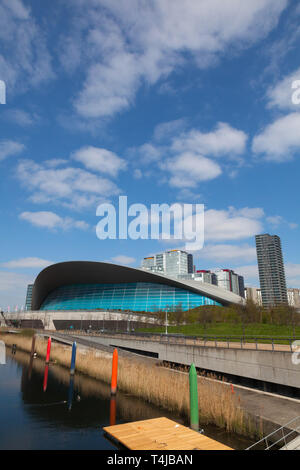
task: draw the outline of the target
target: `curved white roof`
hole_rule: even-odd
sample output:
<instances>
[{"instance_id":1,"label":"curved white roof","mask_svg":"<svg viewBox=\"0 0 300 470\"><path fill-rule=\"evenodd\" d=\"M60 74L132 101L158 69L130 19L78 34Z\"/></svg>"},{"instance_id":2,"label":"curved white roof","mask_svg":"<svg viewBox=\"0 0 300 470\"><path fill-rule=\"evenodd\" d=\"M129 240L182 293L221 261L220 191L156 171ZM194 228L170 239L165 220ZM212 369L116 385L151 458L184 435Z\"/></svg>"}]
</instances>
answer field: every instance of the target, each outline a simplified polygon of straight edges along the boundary
<instances>
[{"instance_id":1,"label":"curved white roof","mask_svg":"<svg viewBox=\"0 0 300 470\"><path fill-rule=\"evenodd\" d=\"M161 274L153 273L145 270L108 263L85 261L72 261L59 263L49 266L39 273L35 281L32 294L32 310L39 310L43 302L50 292L59 287L72 284L113 283L145 282L166 284L206 296L224 305L232 303L237 304L245 304L245 299L233 293L213 285L201 282L189 280L181 280Z\"/></svg>"}]
</instances>

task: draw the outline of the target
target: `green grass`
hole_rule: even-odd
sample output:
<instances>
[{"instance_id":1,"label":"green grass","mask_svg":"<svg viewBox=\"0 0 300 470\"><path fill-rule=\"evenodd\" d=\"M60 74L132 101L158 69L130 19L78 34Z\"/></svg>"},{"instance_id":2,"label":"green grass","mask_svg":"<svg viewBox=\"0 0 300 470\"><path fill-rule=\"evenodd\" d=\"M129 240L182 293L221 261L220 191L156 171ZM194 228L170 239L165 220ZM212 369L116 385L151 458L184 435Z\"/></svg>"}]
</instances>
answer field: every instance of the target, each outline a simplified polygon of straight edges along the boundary
<instances>
[{"instance_id":1,"label":"green grass","mask_svg":"<svg viewBox=\"0 0 300 470\"><path fill-rule=\"evenodd\" d=\"M23 336L27 337L31 337L35 334L35 330L34 329L26 328L25 329L21 329L20 334Z\"/></svg>"},{"instance_id":2,"label":"green grass","mask_svg":"<svg viewBox=\"0 0 300 470\"><path fill-rule=\"evenodd\" d=\"M195 324L190 324L178 326L168 326L168 333L174 333L195 336L200 336L204 335L211 336L255 336L259 341L259 336L274 338L287 337L293 337L293 328L289 326L256 323L244 325L233 323L216 323L208 324L206 325L193 323ZM150 332L165 333L165 326L161 327L145 328L137 330L141 332ZM294 327L296 338L300 338L300 326ZM280 341L278 338L278 342L285 343L285 341ZM263 343L267 341L262 339Z\"/></svg>"}]
</instances>

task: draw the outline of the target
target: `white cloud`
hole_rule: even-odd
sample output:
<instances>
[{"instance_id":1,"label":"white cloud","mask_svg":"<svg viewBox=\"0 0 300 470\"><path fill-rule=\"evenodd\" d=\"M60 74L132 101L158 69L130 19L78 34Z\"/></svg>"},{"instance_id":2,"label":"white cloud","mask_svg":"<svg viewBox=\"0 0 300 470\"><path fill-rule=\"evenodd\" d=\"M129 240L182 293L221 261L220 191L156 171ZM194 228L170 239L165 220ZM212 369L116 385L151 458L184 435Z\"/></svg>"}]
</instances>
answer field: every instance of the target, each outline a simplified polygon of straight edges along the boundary
<instances>
[{"instance_id":1,"label":"white cloud","mask_svg":"<svg viewBox=\"0 0 300 470\"><path fill-rule=\"evenodd\" d=\"M243 215L235 215L231 208L228 210L216 210L212 209L205 211L205 217L204 221L205 225L205 241L216 241L237 240L252 237L257 234L262 232L262 223L260 219L261 215L259 211L257 213L259 217L254 219L251 213L251 217Z\"/></svg>"},{"instance_id":2,"label":"white cloud","mask_svg":"<svg viewBox=\"0 0 300 470\"><path fill-rule=\"evenodd\" d=\"M33 113L34 114L25 111L21 109L10 109L3 113L3 117L8 120L13 122L23 127L26 127L31 126L38 122L39 118L37 114Z\"/></svg>"},{"instance_id":3,"label":"white cloud","mask_svg":"<svg viewBox=\"0 0 300 470\"><path fill-rule=\"evenodd\" d=\"M296 111L299 105L293 104L292 97L295 91L292 87L293 82L296 80L300 80L300 68L299 68L290 74L285 77L274 86L269 88L267 92L268 106L271 107L276 107L283 110L291 110Z\"/></svg>"},{"instance_id":4,"label":"white cloud","mask_svg":"<svg viewBox=\"0 0 300 470\"><path fill-rule=\"evenodd\" d=\"M28 258L23 258L9 261L1 264L2 267L13 269L18 268L43 268L53 264L53 262L43 259L35 257L26 257Z\"/></svg>"},{"instance_id":5,"label":"white cloud","mask_svg":"<svg viewBox=\"0 0 300 470\"><path fill-rule=\"evenodd\" d=\"M135 258L124 255L118 255L116 256L111 258L112 261L118 264L127 265L134 263L136 260Z\"/></svg>"},{"instance_id":6,"label":"white cloud","mask_svg":"<svg viewBox=\"0 0 300 470\"><path fill-rule=\"evenodd\" d=\"M202 198L203 201L203 196L199 193L193 191L188 188L184 188L177 191L176 198L179 201L195 201L199 202Z\"/></svg>"},{"instance_id":7,"label":"white cloud","mask_svg":"<svg viewBox=\"0 0 300 470\"><path fill-rule=\"evenodd\" d=\"M283 217L279 215L275 215L277 216L270 216L266 218L266 220L269 224L275 228L282 224L286 224L289 228L293 230L297 228L298 228L298 224L290 222L289 222Z\"/></svg>"},{"instance_id":8,"label":"white cloud","mask_svg":"<svg viewBox=\"0 0 300 470\"><path fill-rule=\"evenodd\" d=\"M266 218L266 221L275 227L279 226L283 221L283 217L281 216L270 216Z\"/></svg>"},{"instance_id":9,"label":"white cloud","mask_svg":"<svg viewBox=\"0 0 300 470\"><path fill-rule=\"evenodd\" d=\"M246 286L250 287L259 287L259 283L258 266L256 265L247 265L243 266L235 267L234 270L237 273L243 276Z\"/></svg>"},{"instance_id":10,"label":"white cloud","mask_svg":"<svg viewBox=\"0 0 300 470\"><path fill-rule=\"evenodd\" d=\"M8 157L20 154L25 148L25 146L24 145L14 141L8 140L4 140L0 141L0 162Z\"/></svg>"},{"instance_id":11,"label":"white cloud","mask_svg":"<svg viewBox=\"0 0 300 470\"><path fill-rule=\"evenodd\" d=\"M109 116L128 108L133 102L135 92L138 86L139 79L138 66L138 59L133 55L125 52L116 55L110 59L109 64L95 64L90 67L84 87L79 96L75 102L75 107L78 113L86 118L96 118Z\"/></svg>"},{"instance_id":12,"label":"white cloud","mask_svg":"<svg viewBox=\"0 0 300 470\"><path fill-rule=\"evenodd\" d=\"M287 263L286 265L285 263L285 267L286 275L289 277L300 277L300 264Z\"/></svg>"},{"instance_id":13,"label":"white cloud","mask_svg":"<svg viewBox=\"0 0 300 470\"><path fill-rule=\"evenodd\" d=\"M19 0L3 0L0 5L0 73L1 79L5 81L10 92L20 92L24 91L29 87L36 86L54 77L54 75L51 65L51 58L47 48L44 33L36 23L32 15L30 8L24 5L23 1Z\"/></svg>"},{"instance_id":14,"label":"white cloud","mask_svg":"<svg viewBox=\"0 0 300 470\"><path fill-rule=\"evenodd\" d=\"M280 15L287 5L287 0L253 0L241 5L239 0L204 0L196 2L192 0L154 0L147 2L140 0L89 0L83 1L77 0L72 25L72 33L66 33L62 45L62 63L66 61L66 68L73 70L82 63L87 67L87 76L82 89L74 101L75 108L80 115L86 118L101 118L113 115L128 108L134 101L136 92L142 83L153 84L169 75L191 58L198 67L205 68L215 64L222 55L243 49L266 36L277 24Z\"/></svg>"},{"instance_id":15,"label":"white cloud","mask_svg":"<svg viewBox=\"0 0 300 470\"><path fill-rule=\"evenodd\" d=\"M213 245L205 245L203 249L199 252L199 256L202 260L202 258L212 260L217 262L221 262L234 263L243 261L248 262L252 261L256 259L256 249L248 244L242 245L215 244Z\"/></svg>"},{"instance_id":16,"label":"white cloud","mask_svg":"<svg viewBox=\"0 0 300 470\"><path fill-rule=\"evenodd\" d=\"M257 265L247 265L234 268L235 271L244 276L247 286L259 287L260 286L259 282L258 267ZM287 287L300 287L300 264L286 263L285 266L285 271Z\"/></svg>"},{"instance_id":17,"label":"white cloud","mask_svg":"<svg viewBox=\"0 0 300 470\"><path fill-rule=\"evenodd\" d=\"M241 162L241 155L245 150L246 146L247 136L243 131L236 129L225 123L218 123L213 131L204 133L197 129L192 129L183 133L182 131L185 121L181 119L160 124L154 129L153 139L153 143L149 142L138 147L130 150L131 156L139 159L139 163L146 165L152 163L157 163L160 169L168 174L168 179L169 185L180 189L193 188L197 186L200 182L207 181L214 179L221 175L223 171L222 166L226 158L228 167L228 160ZM216 162L210 157L220 157L224 157Z\"/></svg>"},{"instance_id":18,"label":"white cloud","mask_svg":"<svg viewBox=\"0 0 300 470\"><path fill-rule=\"evenodd\" d=\"M287 287L290 288L300 288L300 276L299 278L291 279L293 278L288 279L288 282Z\"/></svg>"},{"instance_id":19,"label":"white cloud","mask_svg":"<svg viewBox=\"0 0 300 470\"><path fill-rule=\"evenodd\" d=\"M87 146L80 149L73 153L72 156L73 159L80 162L88 169L97 171L101 173L106 173L113 177L117 176L118 172L126 169L127 165L126 161L121 158L114 153L110 151L103 148L99 148L91 146Z\"/></svg>"},{"instance_id":20,"label":"white cloud","mask_svg":"<svg viewBox=\"0 0 300 470\"><path fill-rule=\"evenodd\" d=\"M44 161L44 165L50 168L55 168L60 166L67 165L68 164L68 160L64 159L54 158L53 159L47 160Z\"/></svg>"},{"instance_id":21,"label":"white cloud","mask_svg":"<svg viewBox=\"0 0 300 470\"><path fill-rule=\"evenodd\" d=\"M10 9L12 13L16 18L21 19L28 20L30 16L30 12L29 9L24 6L21 0L3 0L3 5Z\"/></svg>"},{"instance_id":22,"label":"white cloud","mask_svg":"<svg viewBox=\"0 0 300 470\"><path fill-rule=\"evenodd\" d=\"M292 113L280 118L279 118L271 124L267 126L264 130L253 139L252 148L253 152L257 154L263 154L265 160L279 162L283 162L291 159L294 153L300 149L300 113Z\"/></svg>"},{"instance_id":23,"label":"white cloud","mask_svg":"<svg viewBox=\"0 0 300 470\"><path fill-rule=\"evenodd\" d=\"M21 286L24 288L28 278L27 276L20 274L13 273L5 271L0 271L0 291L9 291L14 290L17 292L18 288ZM24 296L24 300L25 302L25 298Z\"/></svg>"},{"instance_id":24,"label":"white cloud","mask_svg":"<svg viewBox=\"0 0 300 470\"><path fill-rule=\"evenodd\" d=\"M32 193L30 198L32 202L39 203L56 202L70 208L79 210L93 205L95 206L108 197L119 193L118 187L110 180L78 168L71 167L59 168L49 168L49 161L45 162L45 165L36 163L31 160L22 160L17 167L17 177L26 188ZM56 166L63 164L63 160L55 160Z\"/></svg>"},{"instance_id":25,"label":"white cloud","mask_svg":"<svg viewBox=\"0 0 300 470\"><path fill-rule=\"evenodd\" d=\"M36 212L22 212L19 216L20 219L25 220L35 226L43 228L54 229L60 228L64 230L68 230L73 228L77 229L86 230L90 227L86 222L79 220L75 220L69 217L61 217L55 213L48 211L40 211Z\"/></svg>"},{"instance_id":26,"label":"white cloud","mask_svg":"<svg viewBox=\"0 0 300 470\"><path fill-rule=\"evenodd\" d=\"M141 179L143 175L142 171L139 169L135 169L133 173L133 177L136 179Z\"/></svg>"},{"instance_id":27,"label":"white cloud","mask_svg":"<svg viewBox=\"0 0 300 470\"><path fill-rule=\"evenodd\" d=\"M163 150L161 147L154 145L151 143L146 143L136 148L133 148L129 149L129 154L136 160L137 158L139 162L146 165L149 164L157 162L160 160L163 154Z\"/></svg>"},{"instance_id":28,"label":"white cloud","mask_svg":"<svg viewBox=\"0 0 300 470\"><path fill-rule=\"evenodd\" d=\"M263 217L264 215L264 210L261 208L252 208L246 207L241 209L237 209L231 206L228 209L228 213L232 216L240 216L252 219L259 219Z\"/></svg>"},{"instance_id":29,"label":"white cloud","mask_svg":"<svg viewBox=\"0 0 300 470\"><path fill-rule=\"evenodd\" d=\"M165 169L171 173L171 176L169 182L170 186L181 188L187 188L196 187L199 182L211 180L219 176L222 172L222 171L219 165L206 157L190 152L185 152L173 158L172 158L161 164L161 168Z\"/></svg>"},{"instance_id":30,"label":"white cloud","mask_svg":"<svg viewBox=\"0 0 300 470\"><path fill-rule=\"evenodd\" d=\"M300 289L300 264L290 263L286 263L285 265L285 269L287 285L289 287L293 287L297 288L298 286Z\"/></svg>"},{"instance_id":31,"label":"white cloud","mask_svg":"<svg viewBox=\"0 0 300 470\"><path fill-rule=\"evenodd\" d=\"M263 231L263 224L262 220L263 211L259 208L252 208L254 209L245 208L246 214L250 212L250 216L243 215L244 209L235 209L231 207L227 210L221 210L209 209L204 211L204 245L203 249L196 253L196 256L204 256L213 259L215 248L215 256L219 258L230 260L236 262L239 256L248 261L254 258L255 249L247 244L239 246L224 244L220 242L228 242L252 238ZM184 233L186 238L180 241L192 240L195 236L195 219L192 215L184 218ZM179 223L181 226L181 217L174 220L175 229L178 229ZM179 244L178 240L173 239L174 243ZM198 237L200 240L200 235L198 232ZM214 245L215 241L219 245ZM168 244L172 241L167 240ZM202 230L201 226L198 230ZM253 215L256 214L256 219Z\"/></svg>"},{"instance_id":32,"label":"white cloud","mask_svg":"<svg viewBox=\"0 0 300 470\"><path fill-rule=\"evenodd\" d=\"M176 135L180 132L181 133L186 124L184 119L178 119L173 121L163 122L161 123L156 126L153 133L153 138L155 141L159 141L168 140Z\"/></svg>"},{"instance_id":33,"label":"white cloud","mask_svg":"<svg viewBox=\"0 0 300 470\"><path fill-rule=\"evenodd\" d=\"M247 136L244 132L237 129L232 128L229 124L220 122L217 125L215 130L207 133L200 132L199 130L193 129L186 134L182 134L177 138L174 139L172 145L172 149L179 152L186 151L190 151L209 156L219 157L227 155L229 158L233 158L241 154L245 151Z\"/></svg>"},{"instance_id":34,"label":"white cloud","mask_svg":"<svg viewBox=\"0 0 300 470\"><path fill-rule=\"evenodd\" d=\"M27 285L33 283L33 278L26 275L12 272L4 271L0 271L0 281L1 303L0 308L6 310L9 304L11 312L16 305L20 307L25 304Z\"/></svg>"}]
</instances>

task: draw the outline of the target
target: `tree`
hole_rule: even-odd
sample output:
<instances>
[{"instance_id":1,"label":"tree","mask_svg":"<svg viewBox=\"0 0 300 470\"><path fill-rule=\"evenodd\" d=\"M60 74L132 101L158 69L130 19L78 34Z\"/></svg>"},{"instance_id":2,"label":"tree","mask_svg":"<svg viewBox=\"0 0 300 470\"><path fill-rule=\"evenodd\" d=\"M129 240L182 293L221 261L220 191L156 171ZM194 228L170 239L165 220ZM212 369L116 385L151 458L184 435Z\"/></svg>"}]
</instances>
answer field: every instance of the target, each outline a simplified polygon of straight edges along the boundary
<instances>
[{"instance_id":1,"label":"tree","mask_svg":"<svg viewBox=\"0 0 300 470\"><path fill-rule=\"evenodd\" d=\"M184 317L184 312L182 307L182 303L179 303L179 304L175 306L174 313L174 320L177 326L183 323Z\"/></svg>"}]
</instances>

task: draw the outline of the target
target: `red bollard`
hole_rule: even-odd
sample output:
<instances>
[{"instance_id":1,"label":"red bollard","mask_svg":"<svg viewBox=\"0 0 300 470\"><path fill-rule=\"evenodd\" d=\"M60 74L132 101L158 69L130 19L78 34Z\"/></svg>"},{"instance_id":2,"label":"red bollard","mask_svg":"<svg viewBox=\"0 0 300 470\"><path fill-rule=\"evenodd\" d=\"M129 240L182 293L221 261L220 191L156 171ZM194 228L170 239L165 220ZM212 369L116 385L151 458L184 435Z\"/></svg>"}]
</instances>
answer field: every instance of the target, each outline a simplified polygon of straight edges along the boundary
<instances>
[{"instance_id":1,"label":"red bollard","mask_svg":"<svg viewBox=\"0 0 300 470\"><path fill-rule=\"evenodd\" d=\"M112 368L111 387L111 393L112 395L116 394L117 388L117 380L118 362L118 353L117 349L114 349L112 363Z\"/></svg>"},{"instance_id":2,"label":"red bollard","mask_svg":"<svg viewBox=\"0 0 300 470\"><path fill-rule=\"evenodd\" d=\"M46 364L48 364L50 360L51 343L51 337L49 337L48 342L47 348L46 359Z\"/></svg>"},{"instance_id":3,"label":"red bollard","mask_svg":"<svg viewBox=\"0 0 300 470\"><path fill-rule=\"evenodd\" d=\"M231 391L233 395L235 393L234 390L233 384L231 384Z\"/></svg>"}]
</instances>

